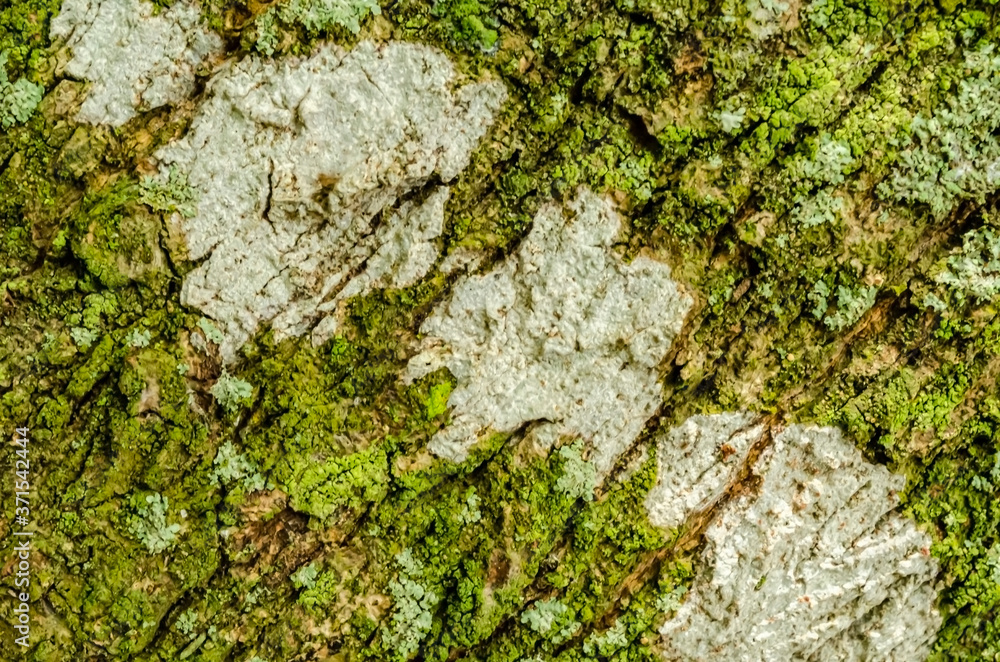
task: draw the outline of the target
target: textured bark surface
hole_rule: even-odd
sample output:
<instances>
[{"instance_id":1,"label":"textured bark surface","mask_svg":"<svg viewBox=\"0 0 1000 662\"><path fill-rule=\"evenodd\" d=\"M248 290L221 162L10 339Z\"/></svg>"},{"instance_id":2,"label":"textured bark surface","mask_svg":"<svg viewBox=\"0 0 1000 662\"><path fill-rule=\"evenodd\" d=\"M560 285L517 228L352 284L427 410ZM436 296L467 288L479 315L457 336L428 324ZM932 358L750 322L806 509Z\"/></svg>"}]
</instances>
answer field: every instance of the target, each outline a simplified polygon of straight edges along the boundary
<instances>
[{"instance_id":1,"label":"textured bark surface","mask_svg":"<svg viewBox=\"0 0 1000 662\"><path fill-rule=\"evenodd\" d=\"M296 660L633 661L719 659L1000 659L1000 432L1000 213L1000 58L995 4L865 0L630 0L539 2L532 0L287 0L283 3L158 0L28 0L0 3L0 423L6 439L30 427L31 646L16 645L14 600L0 602L0 659L278 662ZM0 584L16 593L15 450L1 455Z\"/></svg>"}]
</instances>

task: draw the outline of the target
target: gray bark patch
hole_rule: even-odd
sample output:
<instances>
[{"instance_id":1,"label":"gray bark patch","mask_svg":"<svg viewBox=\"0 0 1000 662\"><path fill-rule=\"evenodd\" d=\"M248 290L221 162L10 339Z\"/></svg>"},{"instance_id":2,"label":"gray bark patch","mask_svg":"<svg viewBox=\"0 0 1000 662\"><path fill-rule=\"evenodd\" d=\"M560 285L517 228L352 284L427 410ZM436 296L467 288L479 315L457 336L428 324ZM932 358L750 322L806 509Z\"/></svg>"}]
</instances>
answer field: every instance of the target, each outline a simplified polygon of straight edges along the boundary
<instances>
[{"instance_id":1,"label":"gray bark patch","mask_svg":"<svg viewBox=\"0 0 1000 662\"><path fill-rule=\"evenodd\" d=\"M80 122L118 126L133 118L137 112L179 102L193 93L197 67L214 54L220 53L223 45L220 37L200 24L199 6L181 0L156 15L153 3L137 0L65 0L60 13L52 22L51 35L54 40L63 40L73 54L63 73L73 78L90 82L90 88L76 118Z\"/></svg>"},{"instance_id":2,"label":"gray bark patch","mask_svg":"<svg viewBox=\"0 0 1000 662\"><path fill-rule=\"evenodd\" d=\"M646 506L651 523L661 528L673 528L682 525L691 514L708 508L720 498L746 460L748 452L763 431L763 424L755 423L756 417L748 413L727 413L715 415L692 417L679 426L665 433L657 442L657 482L647 495Z\"/></svg>"},{"instance_id":3,"label":"gray bark patch","mask_svg":"<svg viewBox=\"0 0 1000 662\"><path fill-rule=\"evenodd\" d=\"M933 585L938 563L929 553L930 538L895 510L905 478L868 462L836 429L794 425L777 434L751 469L761 480L757 494L741 496L724 505L707 528L702 567L683 606L661 628L663 656L671 660L914 660L926 658L942 619L934 606L937 595ZM687 446L711 458L724 442L739 446L741 415L725 414L718 417L697 417L661 441L672 445L680 438L700 435L699 442ZM685 484L705 483L703 476L723 475L704 470L709 463L695 451L686 456L670 450L660 456L693 468L661 465L662 476L672 487L657 486L654 491L661 499L698 491ZM651 518L673 523L677 517L662 518L662 513L677 511L655 502L650 507ZM707 495L725 482L711 480Z\"/></svg>"},{"instance_id":4,"label":"gray bark patch","mask_svg":"<svg viewBox=\"0 0 1000 662\"><path fill-rule=\"evenodd\" d=\"M659 365L679 331L693 300L678 288L667 265L641 256L626 264L613 248L622 224L611 203L586 190L567 208L549 203L536 215L531 231L512 256L487 274L463 277L448 301L437 307L420 329L426 336L421 353L409 363L407 377L412 379L445 366L459 381L448 402L452 410L452 423L434 436L428 447L436 455L461 462L482 433L489 430L510 431L529 421L547 422L534 430L534 436L551 444L561 435L584 438L590 448L590 458L600 475L606 475L619 455L631 444L660 404Z\"/></svg>"},{"instance_id":5,"label":"gray bark patch","mask_svg":"<svg viewBox=\"0 0 1000 662\"><path fill-rule=\"evenodd\" d=\"M404 43L377 45L365 41L350 52L326 45L311 57L268 62L251 56L216 75L187 135L157 152L162 174L174 168L183 173L197 198L195 213L171 219L186 243L189 259L203 261L184 281L181 300L217 321L225 337L221 350L226 362L263 323L270 323L278 338L307 334L346 297L379 286L401 287L418 281L437 260L448 189L434 182L450 182L468 165L469 159L507 94L499 82L472 83L455 89L455 72L445 54L426 46ZM435 186L421 204L404 203L392 211L403 196L427 185ZM335 319L327 319L316 329L315 340L324 340L337 328ZM373 220L382 212L385 219L380 227Z\"/></svg>"}]
</instances>

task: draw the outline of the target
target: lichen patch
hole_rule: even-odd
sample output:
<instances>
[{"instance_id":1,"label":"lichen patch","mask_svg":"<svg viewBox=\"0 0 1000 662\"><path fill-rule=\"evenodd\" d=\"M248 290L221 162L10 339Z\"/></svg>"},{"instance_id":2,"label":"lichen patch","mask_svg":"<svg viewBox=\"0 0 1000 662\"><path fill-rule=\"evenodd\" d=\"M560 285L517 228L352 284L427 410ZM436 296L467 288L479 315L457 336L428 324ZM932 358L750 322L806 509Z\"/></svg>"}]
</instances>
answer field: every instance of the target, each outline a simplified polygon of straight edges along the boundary
<instances>
[{"instance_id":1,"label":"lichen patch","mask_svg":"<svg viewBox=\"0 0 1000 662\"><path fill-rule=\"evenodd\" d=\"M560 436L580 437L588 443L589 457L599 475L606 475L616 459L638 435L660 402L658 363L665 357L693 301L672 279L669 266L642 256L626 264L614 248L622 223L610 202L585 189L566 209L554 203L541 208L530 232L512 256L488 273L468 275L458 282L450 299L436 309L420 328L425 337L420 354L411 360L407 374L410 380L445 366L459 381L448 402L452 410L452 423L434 436L428 447L434 454L460 462L486 430L511 431L530 421L546 422L533 428L532 435L553 445Z\"/></svg>"},{"instance_id":2,"label":"lichen patch","mask_svg":"<svg viewBox=\"0 0 1000 662\"><path fill-rule=\"evenodd\" d=\"M64 0L60 14L52 21L51 38L65 42L73 56L62 73L76 79L90 82L90 88L76 117L80 122L121 126L140 112L179 102L192 94L195 86L196 71L200 65L224 49L221 38L202 24L198 5L181 0L156 14L153 3L140 0Z\"/></svg>"},{"instance_id":3,"label":"lichen patch","mask_svg":"<svg viewBox=\"0 0 1000 662\"><path fill-rule=\"evenodd\" d=\"M657 441L657 482L647 495L646 506L651 523L661 528L674 528L682 525L688 517L697 511L707 509L720 498L736 476L754 443L760 438L764 427L755 416L745 413L728 413L708 416L693 416L679 426L664 433Z\"/></svg>"},{"instance_id":4,"label":"lichen patch","mask_svg":"<svg viewBox=\"0 0 1000 662\"><path fill-rule=\"evenodd\" d=\"M759 481L755 493L744 493L721 506L706 530L701 569L683 606L660 628L662 653L669 660L763 660L792 659L843 660L913 660L926 658L942 619L935 608L937 561L929 555L930 538L895 510L906 479L868 461L834 428L794 425L778 433L750 469ZM702 450L737 437L738 415L725 414L720 417L698 417L682 428L662 439L668 443L700 433ZM657 486L661 498L683 493L692 476L706 474L699 463L689 471L673 466L665 468L673 491ZM674 451L672 458L692 463Z\"/></svg>"},{"instance_id":5,"label":"lichen patch","mask_svg":"<svg viewBox=\"0 0 1000 662\"><path fill-rule=\"evenodd\" d=\"M174 214L173 222L186 243L188 258L203 262L185 278L181 300L215 320L226 337L220 348L226 362L263 323L270 323L277 338L307 334L346 297L380 286L402 287L414 283L437 261L448 184L463 170L506 96L504 85L491 80L455 88L456 73L447 57L436 49L416 44L363 42L349 52L327 44L310 57L271 61L249 57L214 76L187 135L156 153L161 173L181 171L196 197L194 214ZM337 328L335 319L327 319L316 329L315 340L323 340Z\"/></svg>"}]
</instances>

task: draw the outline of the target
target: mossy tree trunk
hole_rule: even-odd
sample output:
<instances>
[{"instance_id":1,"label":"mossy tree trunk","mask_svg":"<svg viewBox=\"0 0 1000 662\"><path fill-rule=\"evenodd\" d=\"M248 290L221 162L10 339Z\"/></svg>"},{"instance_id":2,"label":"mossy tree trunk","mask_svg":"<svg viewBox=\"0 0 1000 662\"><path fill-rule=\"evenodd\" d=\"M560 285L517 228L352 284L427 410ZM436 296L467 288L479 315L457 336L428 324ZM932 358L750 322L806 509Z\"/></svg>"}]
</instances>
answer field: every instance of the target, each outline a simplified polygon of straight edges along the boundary
<instances>
[{"instance_id":1,"label":"mossy tree trunk","mask_svg":"<svg viewBox=\"0 0 1000 662\"><path fill-rule=\"evenodd\" d=\"M838 426L869 460L908 477L900 509L928 534L940 566L937 659L994 659L1000 649L994 611L1000 602L1000 437L1000 316L1000 220L996 207L1000 168L1000 67L996 5L852 0L700 3L676 0L397 2L357 11L358 32L347 18L309 23L310 2L295 0L298 16L259 2L202 2L202 19L222 48L196 68L189 98L137 113L120 127L80 121L77 112L95 84L66 74L71 49L48 35L60 1L28 0L0 4L0 49L8 54L0 120L0 423L5 437L30 428L31 647L16 645L14 600L0 605L0 658L35 660L654 660L671 603L698 573L708 511L669 532L649 524L644 501L655 480L654 439L696 414L745 410L761 415L770 433L795 422ZM183 191L150 192L159 150L188 134L213 77L239 59L301 57L328 40L350 49L362 42L423 42L448 55L462 81L501 80L507 98L451 190L438 249L472 254L465 273L487 273L515 255L545 204L568 204L586 187L612 201L625 226L614 247L626 261L646 257L667 265L693 303L656 369L662 400L594 492L565 488L564 476L589 471L572 438L549 453L526 441L541 421L483 433L461 463L428 452L430 439L449 424L458 377L444 367L413 381L403 378L421 343L421 325L447 301L464 275L437 264L411 286L374 288L345 302L336 335L316 346L308 336L276 338L266 325L228 363L201 312L181 302L182 283L194 269L175 227ZM14 451L5 445L0 531L3 586L15 590ZM745 472L712 509L756 488ZM21 79L45 88L40 104L14 95Z\"/></svg>"}]
</instances>

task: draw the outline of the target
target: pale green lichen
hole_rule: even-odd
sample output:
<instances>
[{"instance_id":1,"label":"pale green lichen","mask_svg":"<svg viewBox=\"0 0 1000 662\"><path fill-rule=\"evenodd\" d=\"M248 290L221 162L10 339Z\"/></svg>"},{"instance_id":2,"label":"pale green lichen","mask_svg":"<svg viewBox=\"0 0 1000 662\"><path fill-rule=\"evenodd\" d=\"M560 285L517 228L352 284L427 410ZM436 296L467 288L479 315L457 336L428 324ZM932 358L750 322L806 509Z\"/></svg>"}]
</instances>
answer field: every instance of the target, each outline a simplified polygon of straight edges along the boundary
<instances>
[{"instance_id":1,"label":"pale green lichen","mask_svg":"<svg viewBox=\"0 0 1000 662\"><path fill-rule=\"evenodd\" d=\"M722 128L727 133L736 133L740 128L745 118L746 110L745 106L732 111L724 110L717 115Z\"/></svg>"},{"instance_id":2,"label":"pale green lichen","mask_svg":"<svg viewBox=\"0 0 1000 662\"><path fill-rule=\"evenodd\" d=\"M617 620L611 628L602 633L593 633L584 641L583 651L586 655L594 657L599 656L606 658L612 657L615 653L629 644L629 639L627 635L627 624L622 620Z\"/></svg>"},{"instance_id":3,"label":"pale green lichen","mask_svg":"<svg viewBox=\"0 0 1000 662\"><path fill-rule=\"evenodd\" d=\"M193 217L196 212L196 191L188 184L186 175L172 165L166 175L144 177L140 182L139 189L139 200L156 211L167 212L178 212L188 218Z\"/></svg>"},{"instance_id":4,"label":"pale green lichen","mask_svg":"<svg viewBox=\"0 0 1000 662\"><path fill-rule=\"evenodd\" d=\"M231 485L238 482L247 493L262 490L265 486L265 480L256 464L251 461L243 454L238 452L231 440L227 440L219 449L215 458L213 471L210 478L213 484Z\"/></svg>"},{"instance_id":5,"label":"pale green lichen","mask_svg":"<svg viewBox=\"0 0 1000 662\"><path fill-rule=\"evenodd\" d=\"M175 627L181 634L186 636L191 634L194 630L198 619L198 612L194 609L188 609L180 615L175 623Z\"/></svg>"},{"instance_id":6,"label":"pale green lichen","mask_svg":"<svg viewBox=\"0 0 1000 662\"><path fill-rule=\"evenodd\" d=\"M843 208L842 199L833 195L827 188L817 192L814 196L803 201L794 209L791 215L793 222L805 228L810 228L826 224L835 225Z\"/></svg>"},{"instance_id":7,"label":"pale green lichen","mask_svg":"<svg viewBox=\"0 0 1000 662\"><path fill-rule=\"evenodd\" d=\"M824 324L833 331L839 331L854 325L874 304L878 291L877 286L862 286L855 289L850 289L844 286L839 286L837 290L837 309L835 313L824 318Z\"/></svg>"},{"instance_id":8,"label":"pale green lichen","mask_svg":"<svg viewBox=\"0 0 1000 662\"><path fill-rule=\"evenodd\" d=\"M296 589L311 589L315 587L319 572L314 562L300 568L289 577Z\"/></svg>"},{"instance_id":9,"label":"pale green lichen","mask_svg":"<svg viewBox=\"0 0 1000 662\"><path fill-rule=\"evenodd\" d=\"M948 307L946 302L942 300L939 296L932 292L928 292L922 299L922 306L926 308L930 308L936 312L944 312Z\"/></svg>"},{"instance_id":10,"label":"pale green lichen","mask_svg":"<svg viewBox=\"0 0 1000 662\"><path fill-rule=\"evenodd\" d=\"M788 11L790 5L780 0L726 0L722 6L723 15L721 20L725 23L743 26L750 35L757 40L763 40L777 33L780 29L780 20L783 14Z\"/></svg>"},{"instance_id":11,"label":"pale green lichen","mask_svg":"<svg viewBox=\"0 0 1000 662\"><path fill-rule=\"evenodd\" d=\"M989 577L992 582L997 585L1000 585L1000 545L994 544L990 549L986 557L986 563L989 570Z\"/></svg>"},{"instance_id":12,"label":"pale green lichen","mask_svg":"<svg viewBox=\"0 0 1000 662\"><path fill-rule=\"evenodd\" d=\"M8 52L0 52L0 126L5 130L17 124L22 124L28 120L42 100L44 89L41 85L34 83L23 77L11 83L6 72L6 65L8 58Z\"/></svg>"},{"instance_id":13,"label":"pale green lichen","mask_svg":"<svg viewBox=\"0 0 1000 662\"><path fill-rule=\"evenodd\" d=\"M128 346L135 348L145 348L149 346L152 338L150 330L140 329L133 329L126 337L125 341Z\"/></svg>"},{"instance_id":14,"label":"pale green lichen","mask_svg":"<svg viewBox=\"0 0 1000 662\"><path fill-rule=\"evenodd\" d=\"M335 571L330 571L314 574L310 571L307 576L300 578L308 582L297 588L302 588L297 599L297 603L303 606L311 613L322 613L323 608L335 603L340 596L343 588L342 579L339 573Z\"/></svg>"},{"instance_id":15,"label":"pale green lichen","mask_svg":"<svg viewBox=\"0 0 1000 662\"><path fill-rule=\"evenodd\" d=\"M280 7L280 19L289 24L301 24L309 31L314 33L341 26L354 34L360 33L360 22L370 14L377 15L381 13L381 8L375 0L291 0Z\"/></svg>"},{"instance_id":16,"label":"pale green lichen","mask_svg":"<svg viewBox=\"0 0 1000 662\"><path fill-rule=\"evenodd\" d=\"M459 519L463 524L470 525L480 521L482 515L479 507L480 503L480 499L473 489L469 494L463 507L458 516Z\"/></svg>"},{"instance_id":17,"label":"pale green lichen","mask_svg":"<svg viewBox=\"0 0 1000 662\"><path fill-rule=\"evenodd\" d=\"M854 289L842 285L838 286L836 294L836 309L832 314L828 314L831 293L829 287L824 281L820 280L815 283L808 297L814 302L815 306L811 312L816 319L821 319L826 327L832 331L840 331L853 325L873 306L879 289L874 286L860 286Z\"/></svg>"},{"instance_id":18,"label":"pale green lichen","mask_svg":"<svg viewBox=\"0 0 1000 662\"><path fill-rule=\"evenodd\" d=\"M413 557L410 550L406 549L396 557L396 562L399 567L398 577L389 583L389 592L393 600L393 610L392 617L382 630L383 641L391 647L393 659L406 660L417 650L421 642L427 635L433 623L433 610L439 600L438 596L421 582L423 571L423 565Z\"/></svg>"},{"instance_id":19,"label":"pale green lichen","mask_svg":"<svg viewBox=\"0 0 1000 662\"><path fill-rule=\"evenodd\" d=\"M252 397L253 389L248 382L233 376L224 370L210 391L218 403L229 413L233 413Z\"/></svg>"},{"instance_id":20,"label":"pale green lichen","mask_svg":"<svg viewBox=\"0 0 1000 662\"><path fill-rule=\"evenodd\" d=\"M662 613L668 614L677 610L681 605L687 590L687 586L677 586L661 594L657 599L655 605L657 610Z\"/></svg>"},{"instance_id":21,"label":"pale green lichen","mask_svg":"<svg viewBox=\"0 0 1000 662\"><path fill-rule=\"evenodd\" d=\"M960 199L971 199L982 203L987 195L993 192L1000 181L1000 142L994 134L1000 123L1000 57L994 53L995 45L989 44L965 54L966 76L958 82L957 94L949 95L930 117L923 113L914 117L910 125L911 135L900 154L896 171L877 188L880 195L903 202L920 202L928 205L934 216L940 218L947 214Z\"/></svg>"},{"instance_id":22,"label":"pale green lichen","mask_svg":"<svg viewBox=\"0 0 1000 662\"><path fill-rule=\"evenodd\" d=\"M792 167L793 172L815 183L823 183L837 186L845 181L845 171L854 161L850 147L846 142L834 139L827 133L823 133L819 138L813 157L805 160L799 164Z\"/></svg>"},{"instance_id":23,"label":"pale green lichen","mask_svg":"<svg viewBox=\"0 0 1000 662\"><path fill-rule=\"evenodd\" d=\"M175 545L178 534L182 528L178 523L168 524L167 519L169 504L168 498L156 493L145 498L145 502L137 510L137 516L132 518L129 528L130 532L142 543L151 554L156 554L170 549Z\"/></svg>"},{"instance_id":24,"label":"pale green lichen","mask_svg":"<svg viewBox=\"0 0 1000 662\"><path fill-rule=\"evenodd\" d=\"M598 473L596 467L582 457L583 443L579 441L560 448L557 454L563 460L562 472L555 485L557 490L573 499L581 498L586 501L591 501L593 497L593 492L598 480Z\"/></svg>"},{"instance_id":25,"label":"pale green lichen","mask_svg":"<svg viewBox=\"0 0 1000 662\"><path fill-rule=\"evenodd\" d=\"M521 622L527 625L535 632L544 635L550 632L559 618L569 611L567 607L556 599L539 601L533 604L531 608L522 613Z\"/></svg>"},{"instance_id":26,"label":"pale green lichen","mask_svg":"<svg viewBox=\"0 0 1000 662\"><path fill-rule=\"evenodd\" d=\"M276 19L277 13L275 8L271 7L255 19L255 23L257 34L255 45L258 51L268 57L273 55L278 44L279 38L279 33Z\"/></svg>"},{"instance_id":27,"label":"pale green lichen","mask_svg":"<svg viewBox=\"0 0 1000 662\"><path fill-rule=\"evenodd\" d=\"M961 301L970 296L980 302L989 301L1000 293L1000 236L992 227L982 227L964 234L962 248L948 257L946 269L936 277L937 282L948 286Z\"/></svg>"},{"instance_id":28,"label":"pale green lichen","mask_svg":"<svg viewBox=\"0 0 1000 662\"><path fill-rule=\"evenodd\" d=\"M89 349L100 336L99 332L83 327L73 327L70 331L70 335L76 345L81 349L85 350Z\"/></svg>"},{"instance_id":29,"label":"pale green lichen","mask_svg":"<svg viewBox=\"0 0 1000 662\"><path fill-rule=\"evenodd\" d=\"M521 615L521 622L526 625L533 631L545 637L554 645L558 645L571 638L582 625L571 618L570 608L556 599L537 601Z\"/></svg>"},{"instance_id":30,"label":"pale green lichen","mask_svg":"<svg viewBox=\"0 0 1000 662\"><path fill-rule=\"evenodd\" d=\"M200 318L197 324L204 334L206 339L220 346L224 342L225 338L224 334L207 318Z\"/></svg>"}]
</instances>

